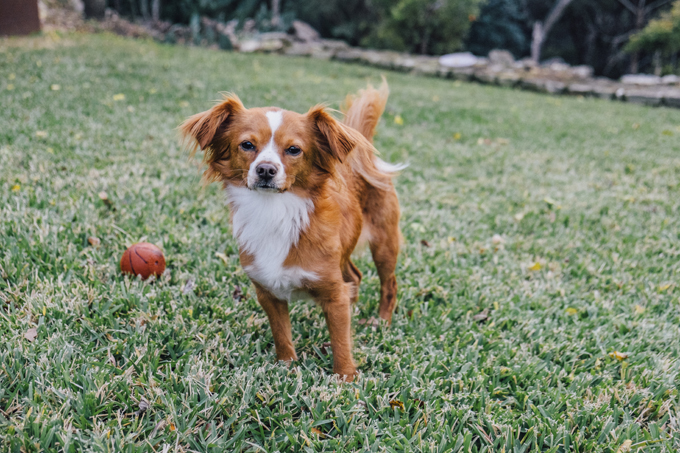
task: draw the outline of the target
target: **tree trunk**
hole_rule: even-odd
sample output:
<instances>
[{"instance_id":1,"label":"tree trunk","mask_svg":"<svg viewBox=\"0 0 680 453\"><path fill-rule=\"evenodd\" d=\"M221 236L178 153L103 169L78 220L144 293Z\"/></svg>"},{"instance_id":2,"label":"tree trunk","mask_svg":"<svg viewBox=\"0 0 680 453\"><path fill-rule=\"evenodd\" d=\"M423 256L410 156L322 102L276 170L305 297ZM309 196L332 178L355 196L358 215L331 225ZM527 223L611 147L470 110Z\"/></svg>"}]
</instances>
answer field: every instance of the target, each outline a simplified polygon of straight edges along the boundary
<instances>
[{"instance_id":1,"label":"tree trunk","mask_svg":"<svg viewBox=\"0 0 680 453\"><path fill-rule=\"evenodd\" d=\"M278 27L280 23L280 0L272 0L272 26L274 27Z\"/></svg>"},{"instance_id":2,"label":"tree trunk","mask_svg":"<svg viewBox=\"0 0 680 453\"><path fill-rule=\"evenodd\" d=\"M152 19L155 23L160 21L160 0L153 0L152 5L152 12L151 10Z\"/></svg>"},{"instance_id":3,"label":"tree trunk","mask_svg":"<svg viewBox=\"0 0 680 453\"><path fill-rule=\"evenodd\" d=\"M540 62L542 47L549 32L562 15L566 7L574 0L559 0L553 8L544 22L539 21L535 22L532 35L531 52L531 57L534 62L538 63Z\"/></svg>"},{"instance_id":4,"label":"tree trunk","mask_svg":"<svg viewBox=\"0 0 680 453\"><path fill-rule=\"evenodd\" d=\"M150 18L149 9L149 5L148 0L140 0L140 8L143 20L146 22L148 22Z\"/></svg>"},{"instance_id":5,"label":"tree trunk","mask_svg":"<svg viewBox=\"0 0 680 453\"><path fill-rule=\"evenodd\" d=\"M103 20L105 15L106 4L106 0L84 0L84 13L86 18L89 19Z\"/></svg>"},{"instance_id":6,"label":"tree trunk","mask_svg":"<svg viewBox=\"0 0 680 453\"><path fill-rule=\"evenodd\" d=\"M534 62L538 63L540 62L541 50L544 41L544 37L543 24L540 20L534 23L532 35L531 50L531 58Z\"/></svg>"}]
</instances>

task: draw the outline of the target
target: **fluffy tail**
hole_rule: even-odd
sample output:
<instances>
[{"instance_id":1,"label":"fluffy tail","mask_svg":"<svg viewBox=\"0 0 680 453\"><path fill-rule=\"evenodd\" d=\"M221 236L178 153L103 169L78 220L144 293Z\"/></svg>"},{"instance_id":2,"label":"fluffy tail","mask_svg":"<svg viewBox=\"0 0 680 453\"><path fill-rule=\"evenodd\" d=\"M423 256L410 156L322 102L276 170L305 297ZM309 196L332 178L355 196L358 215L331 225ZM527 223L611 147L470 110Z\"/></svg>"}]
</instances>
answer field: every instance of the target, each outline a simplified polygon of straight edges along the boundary
<instances>
[{"instance_id":1,"label":"fluffy tail","mask_svg":"<svg viewBox=\"0 0 680 453\"><path fill-rule=\"evenodd\" d=\"M370 85L365 89L361 90L355 95L348 95L341 109L345 115L344 124L359 132L372 144L377 125L384 111L389 94L389 89L384 76L380 88L376 89ZM385 189L390 185L390 179L400 171L407 167L407 164L390 164L385 162L377 156L378 152L373 146L358 146L350 155L350 164L355 173L361 175L366 182L375 187Z\"/></svg>"}]
</instances>

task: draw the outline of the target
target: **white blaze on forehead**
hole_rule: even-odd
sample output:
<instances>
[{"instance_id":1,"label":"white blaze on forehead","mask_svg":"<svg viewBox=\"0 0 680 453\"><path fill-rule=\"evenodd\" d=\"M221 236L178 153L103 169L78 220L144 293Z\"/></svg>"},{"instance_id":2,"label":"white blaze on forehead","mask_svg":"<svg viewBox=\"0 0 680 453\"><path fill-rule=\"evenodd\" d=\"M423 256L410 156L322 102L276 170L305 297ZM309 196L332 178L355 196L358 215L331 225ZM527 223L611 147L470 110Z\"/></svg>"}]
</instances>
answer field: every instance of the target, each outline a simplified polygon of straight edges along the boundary
<instances>
[{"instance_id":1,"label":"white blaze on forehead","mask_svg":"<svg viewBox=\"0 0 680 453\"><path fill-rule=\"evenodd\" d=\"M273 181L277 186L283 184L286 179L285 170L276 146L274 137L277 130L282 123L283 117L283 110L267 111L266 115L271 131L271 136L270 140L267 144L260 152L257 157L250 166L248 174L248 186L253 187L258 179L256 169L260 163L265 162L272 164L277 168L277 173Z\"/></svg>"}]
</instances>

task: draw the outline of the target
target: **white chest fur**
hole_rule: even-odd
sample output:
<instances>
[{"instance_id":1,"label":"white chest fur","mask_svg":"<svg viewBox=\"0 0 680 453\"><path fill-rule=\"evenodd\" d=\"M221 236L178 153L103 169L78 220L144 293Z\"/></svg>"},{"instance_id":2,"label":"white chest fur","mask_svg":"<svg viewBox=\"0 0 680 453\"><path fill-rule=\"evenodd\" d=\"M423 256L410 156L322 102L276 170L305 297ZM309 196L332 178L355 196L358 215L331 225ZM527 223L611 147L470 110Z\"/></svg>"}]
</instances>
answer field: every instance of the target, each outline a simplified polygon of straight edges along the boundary
<instances>
[{"instance_id":1,"label":"white chest fur","mask_svg":"<svg viewBox=\"0 0 680 453\"><path fill-rule=\"evenodd\" d=\"M296 266L283 267L284 262L292 246L297 245L301 233L310 223L309 215L313 208L312 201L287 192L283 193L273 193L256 191L241 187L229 186L226 191L232 211L233 232L242 250L253 256L253 263L244 268L249 277L264 287L281 300L290 300L296 296L304 281L317 280L316 274Z\"/></svg>"}]
</instances>

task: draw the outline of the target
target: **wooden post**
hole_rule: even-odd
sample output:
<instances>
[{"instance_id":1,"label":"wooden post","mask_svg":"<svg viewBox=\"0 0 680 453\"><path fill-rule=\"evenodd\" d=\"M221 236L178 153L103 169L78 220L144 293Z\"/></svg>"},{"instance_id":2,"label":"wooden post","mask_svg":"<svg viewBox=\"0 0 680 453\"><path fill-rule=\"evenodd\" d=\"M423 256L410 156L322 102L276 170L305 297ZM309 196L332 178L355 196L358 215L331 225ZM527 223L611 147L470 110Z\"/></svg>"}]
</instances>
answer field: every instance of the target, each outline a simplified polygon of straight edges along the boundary
<instances>
[{"instance_id":1,"label":"wooden post","mask_svg":"<svg viewBox=\"0 0 680 453\"><path fill-rule=\"evenodd\" d=\"M41 31L37 0L0 0L0 35L8 36L9 35L25 35Z\"/></svg>"}]
</instances>

